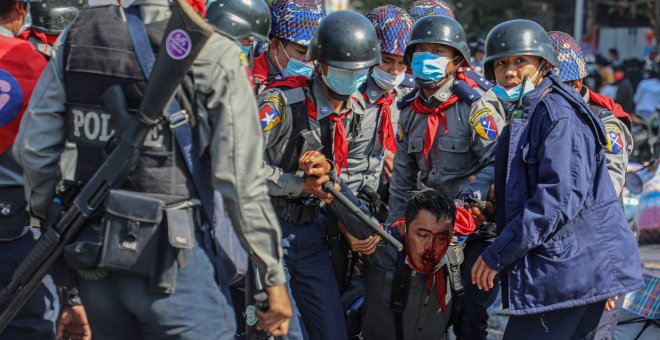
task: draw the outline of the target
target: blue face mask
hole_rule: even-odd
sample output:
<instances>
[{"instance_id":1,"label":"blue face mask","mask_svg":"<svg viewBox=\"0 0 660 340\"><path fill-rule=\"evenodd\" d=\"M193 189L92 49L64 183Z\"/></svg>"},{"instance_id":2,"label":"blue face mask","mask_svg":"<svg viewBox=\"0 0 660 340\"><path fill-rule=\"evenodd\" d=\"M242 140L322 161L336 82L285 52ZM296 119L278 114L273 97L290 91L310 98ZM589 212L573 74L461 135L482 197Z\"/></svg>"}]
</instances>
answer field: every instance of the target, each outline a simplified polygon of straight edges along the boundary
<instances>
[{"instance_id":1,"label":"blue face mask","mask_svg":"<svg viewBox=\"0 0 660 340\"><path fill-rule=\"evenodd\" d=\"M283 77L302 76L307 78L311 77L314 71L314 66L310 63L306 63L302 61L289 57L288 54L283 47L282 50L288 59L286 67L282 68L276 58L280 72Z\"/></svg>"},{"instance_id":2,"label":"blue face mask","mask_svg":"<svg viewBox=\"0 0 660 340\"><path fill-rule=\"evenodd\" d=\"M429 81L436 82L445 76L447 66L450 60L445 57L439 56L430 52L414 52L411 64L411 69L414 77L423 81Z\"/></svg>"},{"instance_id":3,"label":"blue face mask","mask_svg":"<svg viewBox=\"0 0 660 340\"><path fill-rule=\"evenodd\" d=\"M328 66L327 75L322 75L322 78L331 90L340 95L345 96L349 96L357 90L366 79L368 74L368 69L352 70L345 70Z\"/></svg>"},{"instance_id":4,"label":"blue face mask","mask_svg":"<svg viewBox=\"0 0 660 340\"><path fill-rule=\"evenodd\" d=\"M498 84L495 85L492 89L493 92L500 100L508 102L514 102L518 100L521 96L521 91L523 97L534 90L535 86L531 80L526 80L524 90L521 84L512 88L508 90Z\"/></svg>"}]
</instances>

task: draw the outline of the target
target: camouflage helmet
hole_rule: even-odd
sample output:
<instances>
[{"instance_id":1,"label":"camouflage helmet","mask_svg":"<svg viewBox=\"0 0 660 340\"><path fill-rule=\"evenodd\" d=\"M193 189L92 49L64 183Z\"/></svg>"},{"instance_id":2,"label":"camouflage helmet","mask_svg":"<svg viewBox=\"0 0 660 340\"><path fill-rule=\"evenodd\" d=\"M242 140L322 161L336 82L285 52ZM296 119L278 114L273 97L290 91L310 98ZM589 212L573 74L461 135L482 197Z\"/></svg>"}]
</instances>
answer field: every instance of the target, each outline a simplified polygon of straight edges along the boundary
<instances>
[{"instance_id":1,"label":"camouflage helmet","mask_svg":"<svg viewBox=\"0 0 660 340\"><path fill-rule=\"evenodd\" d=\"M55 35L60 34L63 30L71 21L75 19L78 14L79 10L87 6L87 0L45 0L41 1L29 1L34 3L30 6L31 28L44 34Z\"/></svg>"},{"instance_id":2,"label":"camouflage helmet","mask_svg":"<svg viewBox=\"0 0 660 340\"><path fill-rule=\"evenodd\" d=\"M558 75L566 82L578 80L585 78L588 74L586 67L586 63L584 59L583 51L575 39L566 33L557 31L550 31L548 34L558 61L558 67L553 68L553 72Z\"/></svg>"},{"instance_id":3,"label":"camouflage helmet","mask_svg":"<svg viewBox=\"0 0 660 340\"><path fill-rule=\"evenodd\" d=\"M272 25L271 36L290 41L308 47L321 20L325 15L323 9L319 3L313 0L274 0L271 6Z\"/></svg>"},{"instance_id":4,"label":"camouflage helmet","mask_svg":"<svg viewBox=\"0 0 660 340\"><path fill-rule=\"evenodd\" d=\"M380 43L381 52L386 53L403 56L405 51L406 46L413 24L412 18L402 9L398 7L390 5L376 7L368 13L367 17L375 27L377 36Z\"/></svg>"},{"instance_id":5,"label":"camouflage helmet","mask_svg":"<svg viewBox=\"0 0 660 340\"><path fill-rule=\"evenodd\" d=\"M223 32L238 40L251 37L264 41L268 40L268 36L271 28L271 13L267 3L263 0L217 0L209 3L206 15L207 21Z\"/></svg>"},{"instance_id":6,"label":"camouflage helmet","mask_svg":"<svg viewBox=\"0 0 660 340\"><path fill-rule=\"evenodd\" d=\"M412 3L408 8L408 12L415 21L423 17L431 15L440 15L449 17L455 20L455 16L452 10L446 2L435 0L419 0Z\"/></svg>"}]
</instances>

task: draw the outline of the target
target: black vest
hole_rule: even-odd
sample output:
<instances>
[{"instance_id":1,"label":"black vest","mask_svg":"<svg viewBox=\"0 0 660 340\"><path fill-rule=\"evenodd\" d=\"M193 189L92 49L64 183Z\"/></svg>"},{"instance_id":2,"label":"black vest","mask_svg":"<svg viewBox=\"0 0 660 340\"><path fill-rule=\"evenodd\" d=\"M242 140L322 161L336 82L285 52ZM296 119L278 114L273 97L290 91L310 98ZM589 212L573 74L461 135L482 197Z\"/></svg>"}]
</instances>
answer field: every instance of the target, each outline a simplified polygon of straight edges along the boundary
<instances>
[{"instance_id":1,"label":"black vest","mask_svg":"<svg viewBox=\"0 0 660 340\"><path fill-rule=\"evenodd\" d=\"M121 128L117 117L113 117L105 108L101 97L105 90L114 85L120 85L124 92L130 113L137 111L147 84L135 54L121 8L116 5L83 9L71 28L64 44L64 78L67 95L66 111L67 139L76 145L78 152L75 179L84 182L90 178L108 154L107 144ZM171 132L167 123L160 123L149 132L144 143L138 165L121 188L129 190L188 198L193 192L186 166L173 141ZM188 77L176 97L181 105L193 117L197 116L193 103L192 79ZM155 42L161 41L167 20L147 25L147 30L155 52L159 48ZM193 130L196 124L192 120Z\"/></svg>"}]
</instances>

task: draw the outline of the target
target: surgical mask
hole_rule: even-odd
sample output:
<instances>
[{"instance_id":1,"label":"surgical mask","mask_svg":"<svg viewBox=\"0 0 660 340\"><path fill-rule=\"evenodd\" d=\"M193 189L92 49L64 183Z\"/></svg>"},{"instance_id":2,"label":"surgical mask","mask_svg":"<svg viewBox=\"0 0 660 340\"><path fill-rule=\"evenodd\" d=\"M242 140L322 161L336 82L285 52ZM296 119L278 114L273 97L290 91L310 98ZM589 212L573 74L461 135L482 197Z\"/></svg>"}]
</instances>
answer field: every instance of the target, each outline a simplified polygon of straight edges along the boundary
<instances>
[{"instance_id":1,"label":"surgical mask","mask_svg":"<svg viewBox=\"0 0 660 340\"><path fill-rule=\"evenodd\" d=\"M374 81L379 88L389 91L400 85L405 78L405 72L403 72L398 75L393 75L385 71L378 67L374 67L372 70L371 76Z\"/></svg>"},{"instance_id":2,"label":"surgical mask","mask_svg":"<svg viewBox=\"0 0 660 340\"><path fill-rule=\"evenodd\" d=\"M429 81L436 82L445 76L446 68L450 60L449 58L437 55L430 52L414 52L411 64L411 69L414 77L423 81Z\"/></svg>"},{"instance_id":3,"label":"surgical mask","mask_svg":"<svg viewBox=\"0 0 660 340\"><path fill-rule=\"evenodd\" d=\"M309 63L304 62L290 57L283 46L281 46L284 53L288 60L286 67L282 67L275 57L280 72L283 77L302 76L307 78L311 77L314 71L314 67Z\"/></svg>"},{"instance_id":4,"label":"surgical mask","mask_svg":"<svg viewBox=\"0 0 660 340\"><path fill-rule=\"evenodd\" d=\"M539 71L537 71L533 76L526 80L522 83L508 90L498 84L495 85L492 89L494 93L500 100L508 102L514 102L525 96L537 88L534 84L538 79ZM541 63L539 70L543 69L545 63Z\"/></svg>"},{"instance_id":5,"label":"surgical mask","mask_svg":"<svg viewBox=\"0 0 660 340\"><path fill-rule=\"evenodd\" d=\"M366 79L368 74L368 69L352 70L347 70L331 67L333 66L328 66L327 75L322 75L322 78L329 88L336 93L342 96L349 96L357 90Z\"/></svg>"}]
</instances>

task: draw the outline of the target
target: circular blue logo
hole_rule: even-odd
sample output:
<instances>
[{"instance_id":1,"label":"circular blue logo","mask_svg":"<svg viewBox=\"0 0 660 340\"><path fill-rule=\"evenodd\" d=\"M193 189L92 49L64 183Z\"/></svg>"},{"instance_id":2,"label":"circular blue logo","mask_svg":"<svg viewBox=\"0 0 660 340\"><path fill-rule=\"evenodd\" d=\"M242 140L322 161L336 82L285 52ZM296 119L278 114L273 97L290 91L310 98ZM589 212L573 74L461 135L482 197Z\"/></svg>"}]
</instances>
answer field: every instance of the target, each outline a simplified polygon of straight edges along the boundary
<instances>
[{"instance_id":1,"label":"circular blue logo","mask_svg":"<svg viewBox=\"0 0 660 340\"><path fill-rule=\"evenodd\" d=\"M0 127L1 127L7 124L17 117L20 112L24 97L19 83L13 76L0 68Z\"/></svg>"}]
</instances>

